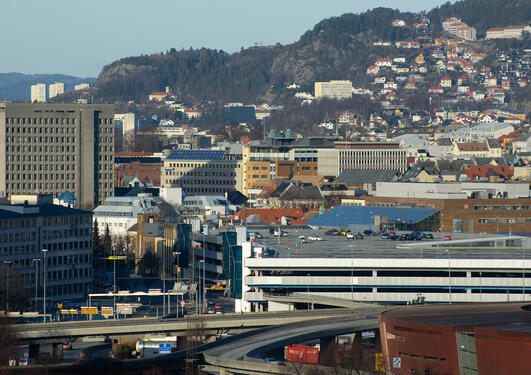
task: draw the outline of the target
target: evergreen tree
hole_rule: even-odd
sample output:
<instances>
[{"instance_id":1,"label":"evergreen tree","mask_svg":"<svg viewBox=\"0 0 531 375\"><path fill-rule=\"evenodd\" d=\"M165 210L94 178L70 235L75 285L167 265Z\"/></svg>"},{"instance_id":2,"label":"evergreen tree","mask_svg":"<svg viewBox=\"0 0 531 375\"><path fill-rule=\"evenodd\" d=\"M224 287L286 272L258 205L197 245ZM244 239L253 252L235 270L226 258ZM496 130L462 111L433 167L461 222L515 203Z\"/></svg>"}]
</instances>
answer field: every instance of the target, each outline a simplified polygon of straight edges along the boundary
<instances>
[{"instance_id":1,"label":"evergreen tree","mask_svg":"<svg viewBox=\"0 0 531 375\"><path fill-rule=\"evenodd\" d=\"M94 259L101 259L103 255L102 241L100 236L99 233L99 227L97 219L95 219L93 225L93 249Z\"/></svg>"},{"instance_id":2,"label":"evergreen tree","mask_svg":"<svg viewBox=\"0 0 531 375\"><path fill-rule=\"evenodd\" d=\"M103 239L103 245L104 257L107 258L108 256L112 255L112 240L109 229L108 224L106 224Z\"/></svg>"}]
</instances>

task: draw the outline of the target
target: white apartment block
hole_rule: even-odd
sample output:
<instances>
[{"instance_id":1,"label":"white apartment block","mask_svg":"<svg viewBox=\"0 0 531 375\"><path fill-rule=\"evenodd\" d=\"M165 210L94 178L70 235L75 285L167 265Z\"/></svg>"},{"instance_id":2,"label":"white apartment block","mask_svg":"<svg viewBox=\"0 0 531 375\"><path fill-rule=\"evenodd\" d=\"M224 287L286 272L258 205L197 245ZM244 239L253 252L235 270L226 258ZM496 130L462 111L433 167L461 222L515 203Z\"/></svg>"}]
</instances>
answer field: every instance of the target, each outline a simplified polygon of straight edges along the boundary
<instances>
[{"instance_id":1,"label":"white apartment block","mask_svg":"<svg viewBox=\"0 0 531 375\"><path fill-rule=\"evenodd\" d=\"M56 96L60 95L64 93L64 83L63 83L55 82L57 83L50 84L49 87L49 96L48 94L49 99L50 99Z\"/></svg>"},{"instance_id":2,"label":"white apartment block","mask_svg":"<svg viewBox=\"0 0 531 375\"><path fill-rule=\"evenodd\" d=\"M346 99L352 97L352 82L347 80L335 80L327 82L315 82L315 98L320 98L322 97L334 99Z\"/></svg>"},{"instance_id":3,"label":"white apartment block","mask_svg":"<svg viewBox=\"0 0 531 375\"><path fill-rule=\"evenodd\" d=\"M37 83L39 84L32 85L31 88L31 103L37 102L40 103L44 103L46 100L46 85L42 83Z\"/></svg>"},{"instance_id":4,"label":"white apartment block","mask_svg":"<svg viewBox=\"0 0 531 375\"><path fill-rule=\"evenodd\" d=\"M492 28L487 30L485 39L495 39L514 38L521 39L524 31L531 33L531 26L525 25L521 25L519 26L510 26L503 28Z\"/></svg>"},{"instance_id":5,"label":"white apartment block","mask_svg":"<svg viewBox=\"0 0 531 375\"><path fill-rule=\"evenodd\" d=\"M318 175L325 176L337 176L346 169L388 169L404 171L407 169L407 155L406 150L399 149L399 143L382 143L361 142L357 143L343 144L339 148L318 150Z\"/></svg>"},{"instance_id":6,"label":"white apartment block","mask_svg":"<svg viewBox=\"0 0 531 375\"><path fill-rule=\"evenodd\" d=\"M74 88L75 91L81 90L85 90L90 88L90 85L87 83L81 83L74 86Z\"/></svg>"},{"instance_id":7,"label":"white apartment block","mask_svg":"<svg viewBox=\"0 0 531 375\"><path fill-rule=\"evenodd\" d=\"M124 135L128 132L133 131L136 129L135 124L136 121L134 113L122 113L120 114L115 114L114 116L115 126L120 124L121 122L122 128L122 134Z\"/></svg>"}]
</instances>

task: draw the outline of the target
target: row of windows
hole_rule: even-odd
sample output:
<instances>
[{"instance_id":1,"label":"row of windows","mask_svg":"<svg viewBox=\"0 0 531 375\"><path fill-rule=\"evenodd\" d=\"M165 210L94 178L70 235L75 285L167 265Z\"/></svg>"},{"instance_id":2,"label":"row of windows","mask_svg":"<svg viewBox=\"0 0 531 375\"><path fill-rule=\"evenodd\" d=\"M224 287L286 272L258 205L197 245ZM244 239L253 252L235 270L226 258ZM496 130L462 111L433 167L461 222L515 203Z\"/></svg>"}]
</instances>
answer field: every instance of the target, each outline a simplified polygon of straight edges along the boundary
<instances>
[{"instance_id":1,"label":"row of windows","mask_svg":"<svg viewBox=\"0 0 531 375\"><path fill-rule=\"evenodd\" d=\"M88 237L90 234L90 228L73 228L71 229L66 229L48 230L42 231L43 237L44 240L63 239L74 237L81 237L83 236ZM80 243L79 247L75 246L76 249L84 246ZM85 243L85 247L88 247L88 244ZM61 250L61 248L58 249Z\"/></svg>"},{"instance_id":2,"label":"row of windows","mask_svg":"<svg viewBox=\"0 0 531 375\"><path fill-rule=\"evenodd\" d=\"M531 206L527 205L477 205L473 208L476 210L497 210L495 211L504 210L529 210Z\"/></svg>"},{"instance_id":3,"label":"row of windows","mask_svg":"<svg viewBox=\"0 0 531 375\"><path fill-rule=\"evenodd\" d=\"M6 184L7 188L10 192L25 193L33 193L34 195L36 189L39 189L41 193L45 193L50 192L57 191L57 189L64 189L75 190L75 183L67 183L61 182L63 183L16 183Z\"/></svg>"},{"instance_id":4,"label":"row of windows","mask_svg":"<svg viewBox=\"0 0 531 375\"><path fill-rule=\"evenodd\" d=\"M268 179L268 176L266 175L252 175L252 178L257 178Z\"/></svg>"},{"instance_id":5,"label":"row of windows","mask_svg":"<svg viewBox=\"0 0 531 375\"><path fill-rule=\"evenodd\" d=\"M49 142L53 143L53 142L57 143L62 142L60 143L70 142L74 143L76 141L76 137L68 137L61 136L63 137L41 136L37 137L37 136L16 136L8 137L5 139L9 142L14 143L45 143Z\"/></svg>"},{"instance_id":6,"label":"row of windows","mask_svg":"<svg viewBox=\"0 0 531 375\"><path fill-rule=\"evenodd\" d=\"M51 125L65 124L67 125L76 123L76 118L6 118L6 124L18 124L39 125L43 124L46 125L50 124Z\"/></svg>"},{"instance_id":7,"label":"row of windows","mask_svg":"<svg viewBox=\"0 0 531 375\"><path fill-rule=\"evenodd\" d=\"M34 180L47 180L57 178L55 179L70 180L75 180L75 174L62 174L56 173L58 174L49 173L51 174L45 173L35 174L27 173L29 174L24 173L18 174L8 174L7 177L8 181L10 179L14 181L17 180L27 180L25 179Z\"/></svg>"},{"instance_id":8,"label":"row of windows","mask_svg":"<svg viewBox=\"0 0 531 375\"><path fill-rule=\"evenodd\" d=\"M168 163L164 166L167 168L208 168L221 169L225 169L229 168L230 169L239 168L240 166L234 163L228 162L230 163L225 163L221 164L219 163L212 163L208 162L204 163L196 163L198 162L190 163L175 163L171 162L173 163Z\"/></svg>"},{"instance_id":9,"label":"row of windows","mask_svg":"<svg viewBox=\"0 0 531 375\"><path fill-rule=\"evenodd\" d=\"M59 155L7 155L7 161L10 162L30 161L37 161L45 162L50 161L71 161L75 162L75 155L66 155L63 154ZM38 147L34 147L35 149ZM37 152L37 150L34 151Z\"/></svg>"},{"instance_id":10,"label":"row of windows","mask_svg":"<svg viewBox=\"0 0 531 375\"><path fill-rule=\"evenodd\" d=\"M52 161L50 162L57 161L62 161L60 162L75 160L75 155L66 155L62 154L60 155L22 155L21 161L30 163L32 163L28 165L28 170L37 170L37 165L41 166L43 163L35 164L34 162L38 161L43 162ZM25 165L19 162L15 163L8 163L8 170L11 166L11 170L15 170L15 165L17 170L25 170ZM58 164L61 165L66 165L66 168L61 168L61 170L67 169L74 169L72 164ZM29 168L29 166L34 166L34 168ZM22 168L18 167L22 164ZM43 168L39 168L39 170L43 170ZM71 165L71 168L67 167ZM51 167L50 170L54 170Z\"/></svg>"},{"instance_id":11,"label":"row of windows","mask_svg":"<svg viewBox=\"0 0 531 375\"><path fill-rule=\"evenodd\" d=\"M60 153L67 152L75 152L76 148L75 146L7 146L6 148L8 152L62 152Z\"/></svg>"},{"instance_id":12,"label":"row of windows","mask_svg":"<svg viewBox=\"0 0 531 375\"><path fill-rule=\"evenodd\" d=\"M186 172L178 171L166 171L166 176L213 176L228 177L232 177L236 175L234 172L229 172L207 171L190 171Z\"/></svg>"},{"instance_id":13,"label":"row of windows","mask_svg":"<svg viewBox=\"0 0 531 375\"><path fill-rule=\"evenodd\" d=\"M516 218L504 218L498 217L500 218L479 218L478 221L479 223L484 224L523 224L528 223L526 224L531 224L531 217L526 218L522 217Z\"/></svg>"},{"instance_id":14,"label":"row of windows","mask_svg":"<svg viewBox=\"0 0 531 375\"><path fill-rule=\"evenodd\" d=\"M186 188L185 191L187 193L224 193L224 192L232 190L233 189L214 188Z\"/></svg>"},{"instance_id":15,"label":"row of windows","mask_svg":"<svg viewBox=\"0 0 531 375\"><path fill-rule=\"evenodd\" d=\"M53 286L49 286L47 289L47 296L52 297L58 297L71 294L77 294L86 295L88 289L87 284L76 283L74 284L69 284Z\"/></svg>"},{"instance_id":16,"label":"row of windows","mask_svg":"<svg viewBox=\"0 0 531 375\"><path fill-rule=\"evenodd\" d=\"M206 180L184 179L172 179L174 180L169 180L168 179L169 183L182 185L185 184L203 184L222 185L235 185L237 181L231 180Z\"/></svg>"},{"instance_id":17,"label":"row of windows","mask_svg":"<svg viewBox=\"0 0 531 375\"><path fill-rule=\"evenodd\" d=\"M36 224L36 218L22 218L20 219L5 219L0 221L0 228L4 229L25 228L34 227Z\"/></svg>"},{"instance_id":18,"label":"row of windows","mask_svg":"<svg viewBox=\"0 0 531 375\"><path fill-rule=\"evenodd\" d=\"M252 167L252 170L260 170L260 167L256 166ZM261 170L267 170L268 168L264 166L263 167L262 165ZM251 170L251 167L249 167L248 170Z\"/></svg>"}]
</instances>

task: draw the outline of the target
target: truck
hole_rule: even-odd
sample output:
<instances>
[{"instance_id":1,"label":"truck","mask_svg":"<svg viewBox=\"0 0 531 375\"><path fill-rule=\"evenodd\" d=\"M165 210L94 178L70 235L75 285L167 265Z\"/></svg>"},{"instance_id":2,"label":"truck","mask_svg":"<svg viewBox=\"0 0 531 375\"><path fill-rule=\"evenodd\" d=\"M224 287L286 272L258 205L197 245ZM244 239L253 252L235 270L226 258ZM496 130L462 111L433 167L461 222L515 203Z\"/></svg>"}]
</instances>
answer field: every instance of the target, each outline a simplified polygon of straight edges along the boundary
<instances>
[{"instance_id":1,"label":"truck","mask_svg":"<svg viewBox=\"0 0 531 375\"><path fill-rule=\"evenodd\" d=\"M312 346L305 345L299 344L291 344L293 345L288 345L284 348L285 354L285 360L289 362L303 363L310 364L319 364L319 348Z\"/></svg>"},{"instance_id":2,"label":"truck","mask_svg":"<svg viewBox=\"0 0 531 375\"><path fill-rule=\"evenodd\" d=\"M136 351L139 356L143 358L148 358L157 356L165 354L169 354L168 352L168 348L170 349L169 352L175 351L177 347L177 336L168 336L164 337L149 337L138 340L136 347Z\"/></svg>"}]
</instances>

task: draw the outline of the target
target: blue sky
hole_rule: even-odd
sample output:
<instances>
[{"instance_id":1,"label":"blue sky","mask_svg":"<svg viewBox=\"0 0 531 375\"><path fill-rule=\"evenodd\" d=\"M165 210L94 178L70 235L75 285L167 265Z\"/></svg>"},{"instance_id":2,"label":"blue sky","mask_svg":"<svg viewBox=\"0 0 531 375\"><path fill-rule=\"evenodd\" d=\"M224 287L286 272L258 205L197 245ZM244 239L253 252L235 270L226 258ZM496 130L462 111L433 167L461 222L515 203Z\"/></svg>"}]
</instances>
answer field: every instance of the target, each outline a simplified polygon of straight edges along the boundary
<instances>
[{"instance_id":1,"label":"blue sky","mask_svg":"<svg viewBox=\"0 0 531 375\"><path fill-rule=\"evenodd\" d=\"M123 57L155 53L173 48L206 47L232 52L260 43L264 45L278 43L287 44L295 41L305 32L322 19L351 12L356 13L380 6L409 11L428 10L447 1L443 0L380 0L365 1L355 0L270 0L266 1L246 0L87 0L4 0L1 8L0 37L0 73L17 72L29 74L34 73L59 73L95 78L104 65Z\"/></svg>"}]
</instances>

